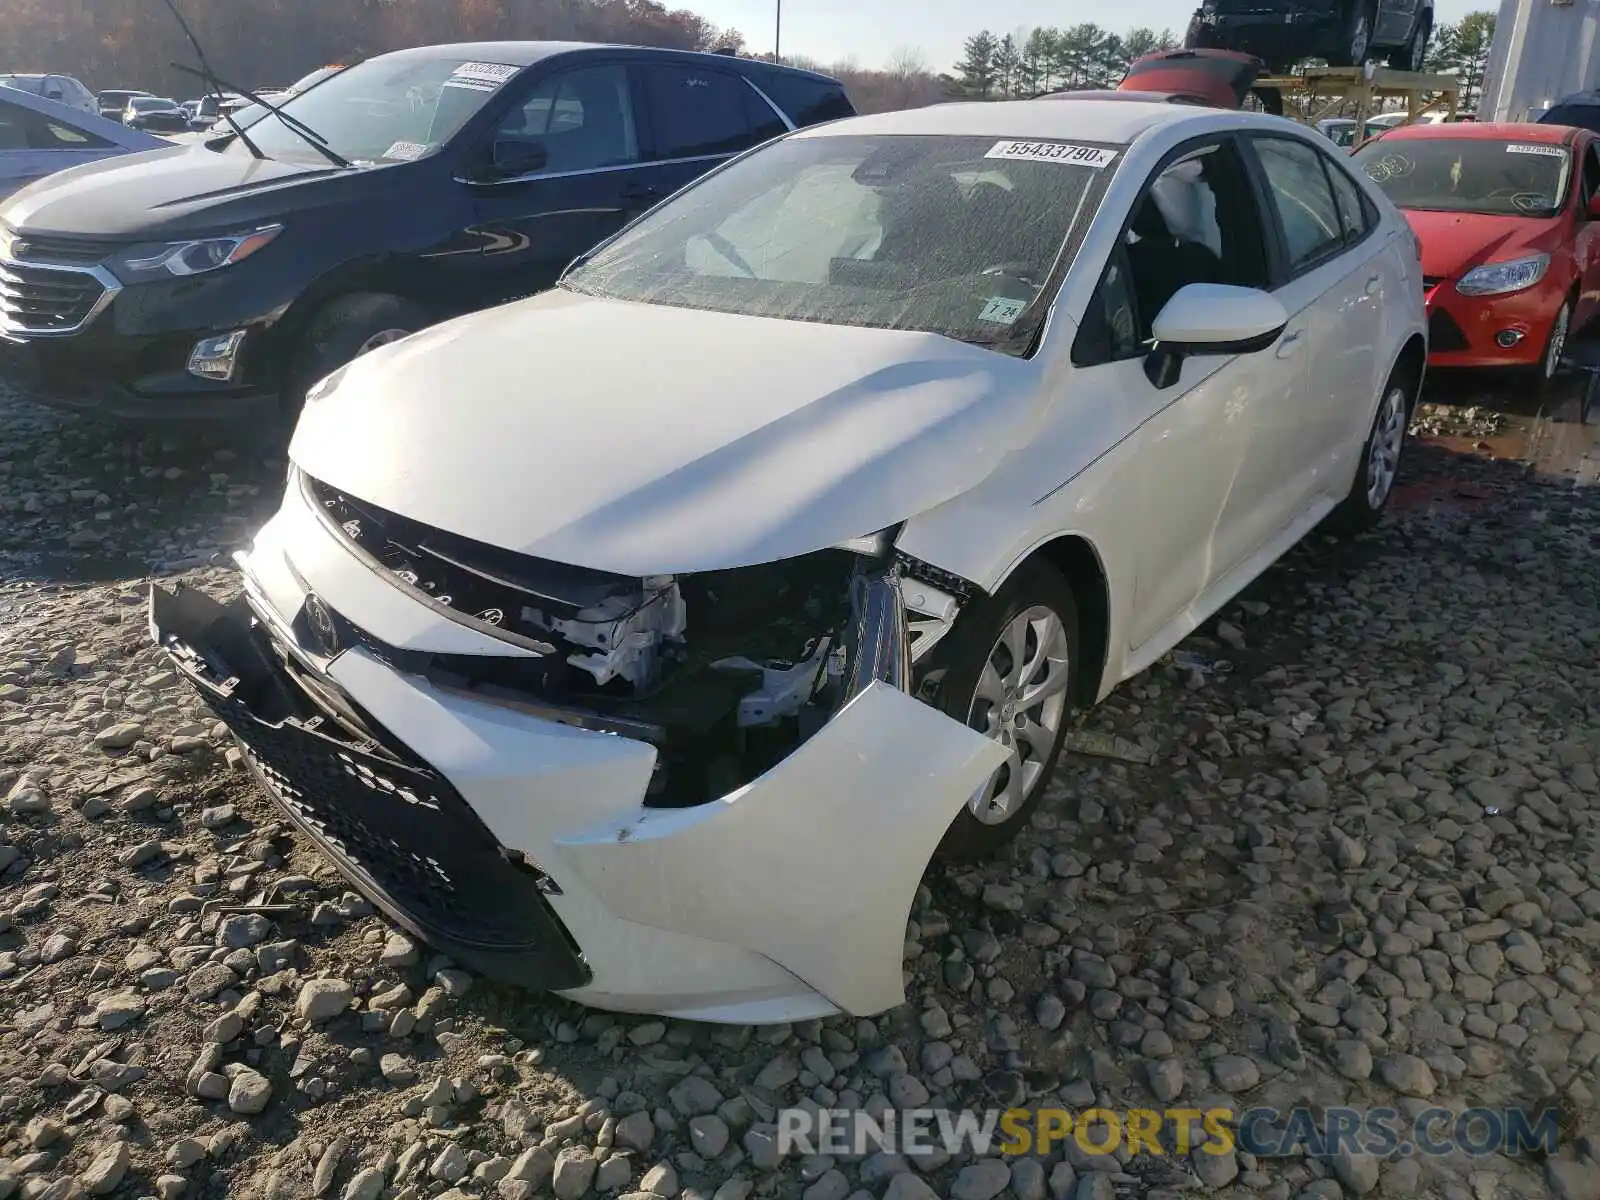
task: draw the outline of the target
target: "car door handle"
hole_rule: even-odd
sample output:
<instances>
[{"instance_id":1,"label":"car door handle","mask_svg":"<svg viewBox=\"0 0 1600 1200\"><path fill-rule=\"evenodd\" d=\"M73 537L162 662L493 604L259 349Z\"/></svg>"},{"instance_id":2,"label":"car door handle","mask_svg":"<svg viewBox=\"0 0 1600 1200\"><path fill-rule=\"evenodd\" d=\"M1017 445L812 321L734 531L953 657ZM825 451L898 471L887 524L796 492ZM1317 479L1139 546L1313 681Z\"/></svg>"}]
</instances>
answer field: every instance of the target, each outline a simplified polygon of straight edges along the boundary
<instances>
[{"instance_id":1,"label":"car door handle","mask_svg":"<svg viewBox=\"0 0 1600 1200\"><path fill-rule=\"evenodd\" d=\"M635 184L624 188L621 194L622 199L629 201L656 200L662 196L661 189L649 185Z\"/></svg>"},{"instance_id":2,"label":"car door handle","mask_svg":"<svg viewBox=\"0 0 1600 1200\"><path fill-rule=\"evenodd\" d=\"M1300 330L1286 336L1280 341L1275 356L1280 359L1288 359L1298 352L1299 348L1302 343L1304 331Z\"/></svg>"},{"instance_id":3,"label":"car door handle","mask_svg":"<svg viewBox=\"0 0 1600 1200\"><path fill-rule=\"evenodd\" d=\"M1374 275L1366 282L1365 289L1365 294L1370 297L1376 295L1381 288L1382 283L1382 279L1381 275Z\"/></svg>"}]
</instances>

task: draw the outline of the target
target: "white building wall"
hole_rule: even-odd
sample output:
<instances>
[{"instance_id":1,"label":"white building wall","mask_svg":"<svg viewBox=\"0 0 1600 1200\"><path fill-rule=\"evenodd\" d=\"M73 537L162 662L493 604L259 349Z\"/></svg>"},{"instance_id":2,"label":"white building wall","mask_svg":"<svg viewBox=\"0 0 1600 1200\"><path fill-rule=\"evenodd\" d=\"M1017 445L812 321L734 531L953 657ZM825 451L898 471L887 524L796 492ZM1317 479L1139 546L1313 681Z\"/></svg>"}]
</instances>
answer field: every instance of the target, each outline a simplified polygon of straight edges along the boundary
<instances>
[{"instance_id":1,"label":"white building wall","mask_svg":"<svg viewBox=\"0 0 1600 1200\"><path fill-rule=\"evenodd\" d=\"M1536 119L1542 110L1563 96L1600 87L1600 0L1575 0L1565 4L1542 0L1502 0L1497 20L1496 33L1487 68L1478 115L1480 120L1521 121Z\"/></svg>"}]
</instances>

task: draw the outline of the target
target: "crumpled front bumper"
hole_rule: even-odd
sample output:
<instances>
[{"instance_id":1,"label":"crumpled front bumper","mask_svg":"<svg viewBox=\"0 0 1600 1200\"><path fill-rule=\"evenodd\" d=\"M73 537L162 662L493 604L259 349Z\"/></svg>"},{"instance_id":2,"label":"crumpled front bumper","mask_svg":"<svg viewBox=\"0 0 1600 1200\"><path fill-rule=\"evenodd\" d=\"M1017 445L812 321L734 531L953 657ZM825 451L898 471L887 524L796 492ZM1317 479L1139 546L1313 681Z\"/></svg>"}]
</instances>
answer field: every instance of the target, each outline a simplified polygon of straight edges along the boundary
<instances>
[{"instance_id":1,"label":"crumpled front bumper","mask_svg":"<svg viewBox=\"0 0 1600 1200\"><path fill-rule=\"evenodd\" d=\"M962 804L1003 761L1004 749L884 682L871 683L776 768L716 802L686 809L647 808L644 802L657 751L646 742L566 724L521 708L458 694L391 665L405 650L504 653L507 646L429 612L340 546L290 489L284 508L241 559L247 594L228 606L193 593L152 591L151 631L235 736L275 801L359 889L394 920L458 960L502 981L555 990L591 1006L696 1019L760 1023L846 1013L868 1016L903 1003L902 945L909 908L932 852ZM327 658L307 648L303 608L312 593L362 633L362 641ZM348 706L372 736L365 744L333 722L284 716L306 682Z\"/></svg>"}]
</instances>

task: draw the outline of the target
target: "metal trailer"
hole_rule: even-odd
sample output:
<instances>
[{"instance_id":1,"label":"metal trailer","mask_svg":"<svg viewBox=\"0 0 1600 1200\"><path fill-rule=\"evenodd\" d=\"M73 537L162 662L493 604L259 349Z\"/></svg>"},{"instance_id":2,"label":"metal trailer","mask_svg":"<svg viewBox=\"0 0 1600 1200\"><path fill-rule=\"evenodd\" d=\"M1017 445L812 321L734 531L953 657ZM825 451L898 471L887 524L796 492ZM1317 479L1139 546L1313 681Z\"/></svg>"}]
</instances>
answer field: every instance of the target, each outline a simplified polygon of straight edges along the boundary
<instances>
[{"instance_id":1,"label":"metal trailer","mask_svg":"<svg viewBox=\"0 0 1600 1200\"><path fill-rule=\"evenodd\" d=\"M1362 144L1368 119L1380 115L1383 101L1397 99L1405 101L1405 124L1436 114L1449 121L1457 118L1461 84L1457 76L1404 72L1369 64L1362 68L1310 67L1293 76L1266 76L1255 81L1254 88L1259 92L1275 91L1283 100L1282 112L1315 127L1318 121L1354 106L1357 134L1351 149Z\"/></svg>"}]
</instances>

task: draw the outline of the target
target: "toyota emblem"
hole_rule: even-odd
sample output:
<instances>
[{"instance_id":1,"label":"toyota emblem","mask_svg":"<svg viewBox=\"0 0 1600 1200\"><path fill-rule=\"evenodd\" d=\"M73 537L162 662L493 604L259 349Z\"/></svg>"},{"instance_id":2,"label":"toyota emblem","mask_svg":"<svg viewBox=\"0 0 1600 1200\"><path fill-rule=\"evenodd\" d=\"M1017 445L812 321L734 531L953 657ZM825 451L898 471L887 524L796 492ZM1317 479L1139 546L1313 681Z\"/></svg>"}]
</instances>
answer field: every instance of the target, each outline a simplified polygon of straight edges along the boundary
<instances>
[{"instance_id":1,"label":"toyota emblem","mask_svg":"<svg viewBox=\"0 0 1600 1200\"><path fill-rule=\"evenodd\" d=\"M310 634L318 649L327 656L331 657L340 651L339 634L332 612L315 594L307 596L304 609Z\"/></svg>"}]
</instances>

